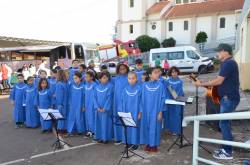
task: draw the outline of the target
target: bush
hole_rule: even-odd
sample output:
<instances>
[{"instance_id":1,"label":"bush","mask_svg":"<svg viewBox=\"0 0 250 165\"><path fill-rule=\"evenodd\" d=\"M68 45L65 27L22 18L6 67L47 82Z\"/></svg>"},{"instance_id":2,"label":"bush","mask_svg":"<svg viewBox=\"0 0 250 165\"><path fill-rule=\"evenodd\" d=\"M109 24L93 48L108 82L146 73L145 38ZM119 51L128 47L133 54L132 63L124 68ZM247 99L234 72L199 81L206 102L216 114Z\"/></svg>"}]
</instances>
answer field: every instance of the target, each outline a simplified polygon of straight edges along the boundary
<instances>
[{"instance_id":1,"label":"bush","mask_svg":"<svg viewBox=\"0 0 250 165\"><path fill-rule=\"evenodd\" d=\"M175 47L176 45L176 40L174 38L170 37L171 38L166 39L162 42L162 46L166 48L167 47Z\"/></svg>"},{"instance_id":2,"label":"bush","mask_svg":"<svg viewBox=\"0 0 250 165\"><path fill-rule=\"evenodd\" d=\"M142 35L137 38L136 39L136 40L141 51L142 52L146 52L151 50L149 49L158 48L160 47L160 42L155 38L153 38L147 35Z\"/></svg>"},{"instance_id":3,"label":"bush","mask_svg":"<svg viewBox=\"0 0 250 165\"><path fill-rule=\"evenodd\" d=\"M202 43L208 42L207 41L208 36L207 36L206 32L199 32L196 37L195 43L196 41L197 44Z\"/></svg>"}]
</instances>

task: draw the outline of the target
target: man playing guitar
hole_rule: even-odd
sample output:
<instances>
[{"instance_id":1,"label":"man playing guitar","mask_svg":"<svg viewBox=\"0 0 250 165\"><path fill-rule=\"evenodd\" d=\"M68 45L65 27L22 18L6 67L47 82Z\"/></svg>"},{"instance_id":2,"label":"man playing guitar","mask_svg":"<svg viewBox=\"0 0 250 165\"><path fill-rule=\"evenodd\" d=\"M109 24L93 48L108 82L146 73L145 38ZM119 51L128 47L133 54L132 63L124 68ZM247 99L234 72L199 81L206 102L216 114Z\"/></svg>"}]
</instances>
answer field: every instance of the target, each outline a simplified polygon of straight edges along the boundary
<instances>
[{"instance_id":1,"label":"man playing guitar","mask_svg":"<svg viewBox=\"0 0 250 165\"><path fill-rule=\"evenodd\" d=\"M239 75L238 66L233 57L232 47L230 45L226 44L220 44L217 49L218 55L218 57L221 62L220 70L218 76L212 80L208 82L202 82L198 80L194 82L195 85L199 87L205 87L209 86L214 87L212 86L217 86L218 93L220 97L220 113L229 113L235 111L236 108L240 101L239 86ZM229 120L223 120L219 123L221 131L223 140L232 141L233 139L231 129L231 125ZM225 145L220 149L216 150L213 156L214 158L219 159L233 159L232 152L232 146Z\"/></svg>"}]
</instances>

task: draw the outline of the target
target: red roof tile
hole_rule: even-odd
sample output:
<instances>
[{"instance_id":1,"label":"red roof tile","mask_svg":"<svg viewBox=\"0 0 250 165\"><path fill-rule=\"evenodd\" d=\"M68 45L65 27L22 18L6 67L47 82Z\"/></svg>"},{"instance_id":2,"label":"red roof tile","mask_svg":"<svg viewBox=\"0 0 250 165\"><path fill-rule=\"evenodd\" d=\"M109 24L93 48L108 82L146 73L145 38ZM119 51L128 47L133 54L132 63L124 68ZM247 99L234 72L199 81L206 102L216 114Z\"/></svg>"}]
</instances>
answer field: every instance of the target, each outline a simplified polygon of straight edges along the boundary
<instances>
[{"instance_id":1,"label":"red roof tile","mask_svg":"<svg viewBox=\"0 0 250 165\"><path fill-rule=\"evenodd\" d=\"M148 9L146 13L149 14L153 14L161 12L162 9L169 3L171 3L167 0L163 0L165 1L161 1L156 3Z\"/></svg>"},{"instance_id":2,"label":"red roof tile","mask_svg":"<svg viewBox=\"0 0 250 165\"><path fill-rule=\"evenodd\" d=\"M212 13L221 12L236 11L234 10L242 9L244 4L244 0L211 0L209 1L197 3L183 4L176 5L166 12L164 17L167 18L175 17L190 16L195 15Z\"/></svg>"}]
</instances>

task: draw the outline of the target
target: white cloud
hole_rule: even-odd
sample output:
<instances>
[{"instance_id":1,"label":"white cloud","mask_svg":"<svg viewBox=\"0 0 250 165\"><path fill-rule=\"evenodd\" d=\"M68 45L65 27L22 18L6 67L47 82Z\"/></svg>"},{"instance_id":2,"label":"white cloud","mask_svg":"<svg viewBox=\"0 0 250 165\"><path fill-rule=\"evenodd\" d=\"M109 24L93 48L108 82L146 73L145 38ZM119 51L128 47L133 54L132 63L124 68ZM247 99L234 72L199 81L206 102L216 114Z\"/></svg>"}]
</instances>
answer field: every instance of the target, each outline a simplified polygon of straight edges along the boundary
<instances>
[{"instance_id":1,"label":"white cloud","mask_svg":"<svg viewBox=\"0 0 250 165\"><path fill-rule=\"evenodd\" d=\"M1 9L0 10L0 35L3 36L17 37L52 40L84 42L111 42L113 32L117 15L117 9L116 0L0 0Z\"/></svg>"}]
</instances>

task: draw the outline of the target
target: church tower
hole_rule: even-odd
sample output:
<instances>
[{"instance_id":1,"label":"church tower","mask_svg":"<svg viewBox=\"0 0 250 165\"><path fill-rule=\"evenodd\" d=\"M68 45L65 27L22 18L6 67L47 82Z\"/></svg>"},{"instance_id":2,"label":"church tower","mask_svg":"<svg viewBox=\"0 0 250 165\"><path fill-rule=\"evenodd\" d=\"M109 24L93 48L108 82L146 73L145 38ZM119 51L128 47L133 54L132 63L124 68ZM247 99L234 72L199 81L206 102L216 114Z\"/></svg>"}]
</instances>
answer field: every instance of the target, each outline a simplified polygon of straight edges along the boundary
<instances>
[{"instance_id":1,"label":"church tower","mask_svg":"<svg viewBox=\"0 0 250 165\"><path fill-rule=\"evenodd\" d=\"M146 12L148 8L154 4L158 0L118 0L118 19L116 28L117 32L117 34L116 38L121 40L124 41L133 40L137 38L137 37L141 35L146 34Z\"/></svg>"}]
</instances>

